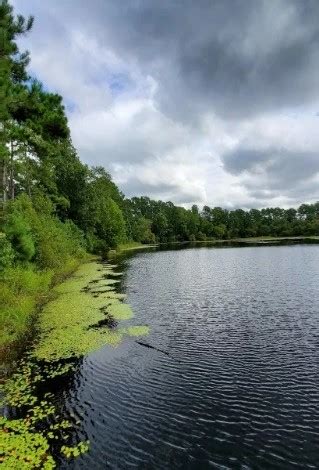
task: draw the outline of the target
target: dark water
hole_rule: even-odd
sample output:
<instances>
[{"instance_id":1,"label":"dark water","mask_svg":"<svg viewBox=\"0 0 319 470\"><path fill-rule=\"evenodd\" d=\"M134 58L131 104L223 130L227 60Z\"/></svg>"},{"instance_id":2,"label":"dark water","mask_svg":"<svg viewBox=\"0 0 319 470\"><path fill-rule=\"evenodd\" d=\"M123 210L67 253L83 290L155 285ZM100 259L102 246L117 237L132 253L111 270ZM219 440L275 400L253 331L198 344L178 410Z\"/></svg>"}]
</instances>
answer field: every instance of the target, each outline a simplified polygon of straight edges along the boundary
<instances>
[{"instance_id":1,"label":"dark water","mask_svg":"<svg viewBox=\"0 0 319 470\"><path fill-rule=\"evenodd\" d=\"M82 421L83 433L92 441L90 454L60 468L107 469L205 469L209 468L226 469L310 469L319 468L319 246L289 246L230 248L200 248L137 254L124 261L127 268L123 286L136 315L135 323L148 324L151 328L150 336L139 339L169 354L148 348L128 338L117 350L107 347L86 358L66 395L67 408L75 411Z\"/></svg>"}]
</instances>

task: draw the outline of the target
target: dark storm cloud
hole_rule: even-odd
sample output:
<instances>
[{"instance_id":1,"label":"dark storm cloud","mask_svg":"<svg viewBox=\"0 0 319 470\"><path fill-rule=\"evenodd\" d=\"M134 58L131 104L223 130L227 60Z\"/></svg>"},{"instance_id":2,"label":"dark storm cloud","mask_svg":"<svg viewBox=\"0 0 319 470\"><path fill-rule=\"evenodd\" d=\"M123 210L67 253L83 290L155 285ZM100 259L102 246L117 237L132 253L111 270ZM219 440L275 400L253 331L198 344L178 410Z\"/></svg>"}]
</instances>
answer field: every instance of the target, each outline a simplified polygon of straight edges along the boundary
<instances>
[{"instance_id":1,"label":"dark storm cloud","mask_svg":"<svg viewBox=\"0 0 319 470\"><path fill-rule=\"evenodd\" d=\"M260 150L246 149L240 148L236 150L225 154L222 159L224 167L230 174L238 175L245 171L252 171L257 170L260 164L267 162L272 158L273 152L270 150Z\"/></svg>"},{"instance_id":2,"label":"dark storm cloud","mask_svg":"<svg viewBox=\"0 0 319 470\"><path fill-rule=\"evenodd\" d=\"M152 74L159 82L158 99L163 109L176 117L192 119L195 114L212 111L226 117L250 116L260 112L304 104L319 95L319 2L315 0L302 1L298 0L200 0L196 2L189 0L172 2L167 0L111 1L93 0L85 17L87 26L107 44ZM68 1L68 6L72 6L73 12L82 21L88 2Z\"/></svg>"},{"instance_id":3,"label":"dark storm cloud","mask_svg":"<svg viewBox=\"0 0 319 470\"><path fill-rule=\"evenodd\" d=\"M166 193L173 192L177 189L175 185L167 183L167 184L163 183L159 184L151 184L145 181L138 180L134 178L129 180L128 182L124 184L125 192L126 196L132 196L138 192L139 190L141 194L147 195L150 197L155 194L162 191Z\"/></svg>"},{"instance_id":4,"label":"dark storm cloud","mask_svg":"<svg viewBox=\"0 0 319 470\"><path fill-rule=\"evenodd\" d=\"M319 173L319 153L315 152L297 152L284 149L271 149L263 150L241 149L225 154L222 159L224 167L228 172L234 175L242 175L247 177L243 179L243 184L253 198L266 200L270 198L277 197L282 194L292 198L297 195L312 199L319 195L318 184L315 180ZM262 185L262 189L255 188Z\"/></svg>"},{"instance_id":5,"label":"dark storm cloud","mask_svg":"<svg viewBox=\"0 0 319 470\"><path fill-rule=\"evenodd\" d=\"M159 199L163 199L164 201L171 200L178 204L189 204L196 200L201 201L202 197L201 195L185 187L184 188L177 184L172 182L167 183L161 182L151 184L146 181L139 179L130 179L129 181L122 185L124 193L129 197L136 195L143 195L147 196L151 198Z\"/></svg>"}]
</instances>

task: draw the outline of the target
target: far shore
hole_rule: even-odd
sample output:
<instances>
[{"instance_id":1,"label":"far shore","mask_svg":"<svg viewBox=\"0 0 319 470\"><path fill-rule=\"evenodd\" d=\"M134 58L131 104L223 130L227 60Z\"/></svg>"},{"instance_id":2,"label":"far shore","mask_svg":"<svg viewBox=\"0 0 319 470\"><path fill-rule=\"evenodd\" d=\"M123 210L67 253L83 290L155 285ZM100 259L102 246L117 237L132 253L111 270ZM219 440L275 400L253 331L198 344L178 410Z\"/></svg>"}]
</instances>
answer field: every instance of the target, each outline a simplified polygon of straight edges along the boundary
<instances>
[{"instance_id":1,"label":"far shore","mask_svg":"<svg viewBox=\"0 0 319 470\"><path fill-rule=\"evenodd\" d=\"M263 237L251 237L241 238L219 239L196 240L194 241L178 241L163 243L159 243L156 245L141 245L140 248L145 247L152 247L162 245L171 245L192 244L202 244L211 243L213 244L230 242L255 243L272 242L288 240L297 240L295 241L302 240L319 240L319 236L291 236L283 237L265 236Z\"/></svg>"},{"instance_id":2,"label":"far shore","mask_svg":"<svg viewBox=\"0 0 319 470\"><path fill-rule=\"evenodd\" d=\"M319 236L312 236L285 236L277 237L271 236L253 237L241 238L219 239L215 239L199 240L191 241L187 240L183 241L174 241L170 242L149 244L135 243L131 243L119 245L116 250L110 250L109 254L118 254L122 252L145 249L154 248L167 245L173 245L180 246L178 245L199 244L210 244L235 243L245 243L249 244L258 243L274 243L287 240L288 241L304 241L308 240L319 241Z\"/></svg>"}]
</instances>

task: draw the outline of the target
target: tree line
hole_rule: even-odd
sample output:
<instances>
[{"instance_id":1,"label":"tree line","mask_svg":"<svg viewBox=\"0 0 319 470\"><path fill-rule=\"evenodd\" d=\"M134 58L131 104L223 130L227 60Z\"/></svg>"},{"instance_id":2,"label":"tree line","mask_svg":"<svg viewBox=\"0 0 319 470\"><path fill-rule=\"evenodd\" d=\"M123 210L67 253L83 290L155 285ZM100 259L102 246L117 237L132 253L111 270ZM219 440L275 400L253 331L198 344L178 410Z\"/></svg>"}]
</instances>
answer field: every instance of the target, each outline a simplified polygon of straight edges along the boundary
<instances>
[{"instance_id":1,"label":"tree line","mask_svg":"<svg viewBox=\"0 0 319 470\"><path fill-rule=\"evenodd\" d=\"M176 206L171 202L154 201L147 197L134 197L125 201L127 227L132 238L141 242L161 242L190 241L216 239L224 239L269 236L304 236L319 235L319 202L312 204L303 204L297 209L292 208L286 209L279 208L251 209L246 211L241 209L227 210L220 207L213 207L205 206L200 210L197 205L193 205L191 209Z\"/></svg>"},{"instance_id":2,"label":"tree line","mask_svg":"<svg viewBox=\"0 0 319 470\"><path fill-rule=\"evenodd\" d=\"M28 72L30 56L27 51L20 52L17 42L19 36L30 33L34 19L14 14L12 6L5 0L0 3L0 170L1 216L0 256L2 265L19 262L35 262L44 268L50 267L59 256L55 250L67 257L68 250L72 252L71 246L76 244L75 252L86 251L101 253L120 244L131 240L143 243L185 241L242 237L319 235L319 203L302 205L297 209L286 209L277 208L242 210L226 210L220 207L211 208L205 205L201 210L195 205L190 209L177 206L171 202L155 201L145 196L127 199L112 180L110 174L102 167L91 167L81 162L72 142L62 96L48 92L39 81L31 77ZM59 249L52 233L59 234L59 243L68 247L64 251Z\"/></svg>"}]
</instances>

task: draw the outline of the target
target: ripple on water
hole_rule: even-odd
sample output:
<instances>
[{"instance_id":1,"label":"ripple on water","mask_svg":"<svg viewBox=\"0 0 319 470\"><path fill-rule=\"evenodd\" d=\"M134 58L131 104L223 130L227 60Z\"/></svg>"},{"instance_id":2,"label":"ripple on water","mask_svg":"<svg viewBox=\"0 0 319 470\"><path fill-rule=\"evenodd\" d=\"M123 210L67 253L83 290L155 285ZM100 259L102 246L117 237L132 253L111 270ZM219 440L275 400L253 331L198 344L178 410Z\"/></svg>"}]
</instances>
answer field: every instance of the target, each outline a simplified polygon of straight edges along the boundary
<instances>
[{"instance_id":1,"label":"ripple on water","mask_svg":"<svg viewBox=\"0 0 319 470\"><path fill-rule=\"evenodd\" d=\"M144 347L129 337L116 350L107 347L87 356L66 398L67 407L81 417L85 431L92 444L91 452L76 461L62 464L61 468L127 469L132 468L146 469L255 468L266 469L319 468L319 247L314 246L271 247L220 249L197 249L138 254L129 260L126 278L128 299L140 324L149 324L151 331L146 341L169 354Z\"/></svg>"}]
</instances>

